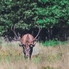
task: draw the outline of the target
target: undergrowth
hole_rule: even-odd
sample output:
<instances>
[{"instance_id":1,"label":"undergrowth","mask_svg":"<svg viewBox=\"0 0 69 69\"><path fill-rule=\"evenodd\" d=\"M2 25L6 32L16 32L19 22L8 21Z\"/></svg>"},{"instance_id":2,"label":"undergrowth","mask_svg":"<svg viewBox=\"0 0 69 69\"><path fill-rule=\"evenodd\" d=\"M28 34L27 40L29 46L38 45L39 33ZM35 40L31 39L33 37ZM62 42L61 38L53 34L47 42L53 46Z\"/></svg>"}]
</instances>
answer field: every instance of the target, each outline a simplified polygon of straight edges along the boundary
<instances>
[{"instance_id":1,"label":"undergrowth","mask_svg":"<svg viewBox=\"0 0 69 69\"><path fill-rule=\"evenodd\" d=\"M57 41L53 39L54 40L49 40L48 42L48 40L44 42L43 41L39 42L42 43L44 47L45 46L55 46L60 44L63 45L68 43L69 41Z\"/></svg>"}]
</instances>

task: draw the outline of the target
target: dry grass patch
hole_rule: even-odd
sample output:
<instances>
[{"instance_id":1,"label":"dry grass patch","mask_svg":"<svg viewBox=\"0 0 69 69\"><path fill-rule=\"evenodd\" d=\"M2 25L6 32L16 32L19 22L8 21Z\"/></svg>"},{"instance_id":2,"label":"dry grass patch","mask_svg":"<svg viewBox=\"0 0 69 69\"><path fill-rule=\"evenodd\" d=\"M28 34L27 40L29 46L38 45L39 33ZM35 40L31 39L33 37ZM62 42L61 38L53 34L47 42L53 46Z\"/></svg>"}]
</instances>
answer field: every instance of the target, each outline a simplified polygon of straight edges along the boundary
<instances>
[{"instance_id":1,"label":"dry grass patch","mask_svg":"<svg viewBox=\"0 0 69 69\"><path fill-rule=\"evenodd\" d=\"M23 48L18 46L19 42L14 42L8 43L2 42L6 44L1 44L0 47L1 45L0 54L0 69L69 69L68 67L69 67L68 63L69 64L68 60L69 62L69 45L67 44L66 44L62 46L61 44L57 46L51 47L52 46L45 47L41 44L39 43L38 42L34 48L33 55L32 54L32 59L30 60L25 60L22 52L23 50L21 49Z\"/></svg>"}]
</instances>

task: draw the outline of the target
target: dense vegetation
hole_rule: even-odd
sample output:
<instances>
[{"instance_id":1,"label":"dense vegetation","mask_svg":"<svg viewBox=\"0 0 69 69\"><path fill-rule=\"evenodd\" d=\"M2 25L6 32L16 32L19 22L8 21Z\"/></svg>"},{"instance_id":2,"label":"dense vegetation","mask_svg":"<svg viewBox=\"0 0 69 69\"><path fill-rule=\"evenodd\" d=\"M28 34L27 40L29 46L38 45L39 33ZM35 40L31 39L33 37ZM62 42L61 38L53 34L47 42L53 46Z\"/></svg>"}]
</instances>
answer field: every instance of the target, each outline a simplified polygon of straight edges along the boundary
<instances>
[{"instance_id":1,"label":"dense vegetation","mask_svg":"<svg viewBox=\"0 0 69 69\"><path fill-rule=\"evenodd\" d=\"M35 28L35 27L38 23L42 29L40 36L39 40L40 39L43 40L57 38L59 39L60 37L63 38L64 36L64 40L67 40L69 32L69 0L1 0L0 3L0 35L8 35L9 32L11 35L11 27L13 27L15 23L16 25L17 23L17 29L16 31L20 33L22 36L26 31L30 32L28 31L34 31L34 33L37 33L36 29ZM37 34L33 35L35 36ZM42 37L43 36L45 37Z\"/></svg>"}]
</instances>

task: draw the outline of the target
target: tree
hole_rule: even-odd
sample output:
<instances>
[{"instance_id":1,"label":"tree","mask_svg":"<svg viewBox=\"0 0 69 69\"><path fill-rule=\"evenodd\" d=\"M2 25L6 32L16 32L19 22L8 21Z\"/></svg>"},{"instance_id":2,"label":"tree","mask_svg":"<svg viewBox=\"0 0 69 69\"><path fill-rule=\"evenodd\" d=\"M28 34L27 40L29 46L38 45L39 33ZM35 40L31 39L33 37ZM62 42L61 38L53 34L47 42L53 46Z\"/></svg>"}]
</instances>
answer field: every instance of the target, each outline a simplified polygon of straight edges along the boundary
<instances>
[{"instance_id":1,"label":"tree","mask_svg":"<svg viewBox=\"0 0 69 69\"><path fill-rule=\"evenodd\" d=\"M1 32L0 34L4 34L3 33L8 31L9 28L11 31L11 27L15 26L13 25L17 23L17 28L25 29L29 29L35 27L36 24L38 24L43 28L49 29L47 30L51 32L52 32L52 28L56 27L59 28L68 28L69 24L69 11L68 9L69 5L68 1L69 2L68 0L32 0L34 1L30 0L1 0L0 5L0 32ZM48 34L50 34L49 32Z\"/></svg>"}]
</instances>

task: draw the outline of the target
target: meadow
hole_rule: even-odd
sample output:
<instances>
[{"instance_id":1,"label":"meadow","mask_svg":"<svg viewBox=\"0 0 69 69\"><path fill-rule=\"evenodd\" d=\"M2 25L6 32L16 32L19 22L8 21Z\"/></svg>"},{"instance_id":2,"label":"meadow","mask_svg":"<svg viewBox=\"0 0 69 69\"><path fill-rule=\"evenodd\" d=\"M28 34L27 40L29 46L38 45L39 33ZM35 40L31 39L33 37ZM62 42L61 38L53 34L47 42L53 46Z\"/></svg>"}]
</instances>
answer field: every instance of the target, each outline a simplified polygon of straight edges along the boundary
<instances>
[{"instance_id":1,"label":"meadow","mask_svg":"<svg viewBox=\"0 0 69 69\"><path fill-rule=\"evenodd\" d=\"M69 69L69 45L68 41L63 43L59 41L57 44L55 41L49 41L44 43L42 42L36 42L36 47L35 45L34 49L32 56L32 59L30 60L27 59L27 60L24 58L23 51L22 47L19 47L19 43L21 42L12 41L14 42L7 42L3 40L5 39L1 38L0 39L0 69Z\"/></svg>"}]
</instances>

